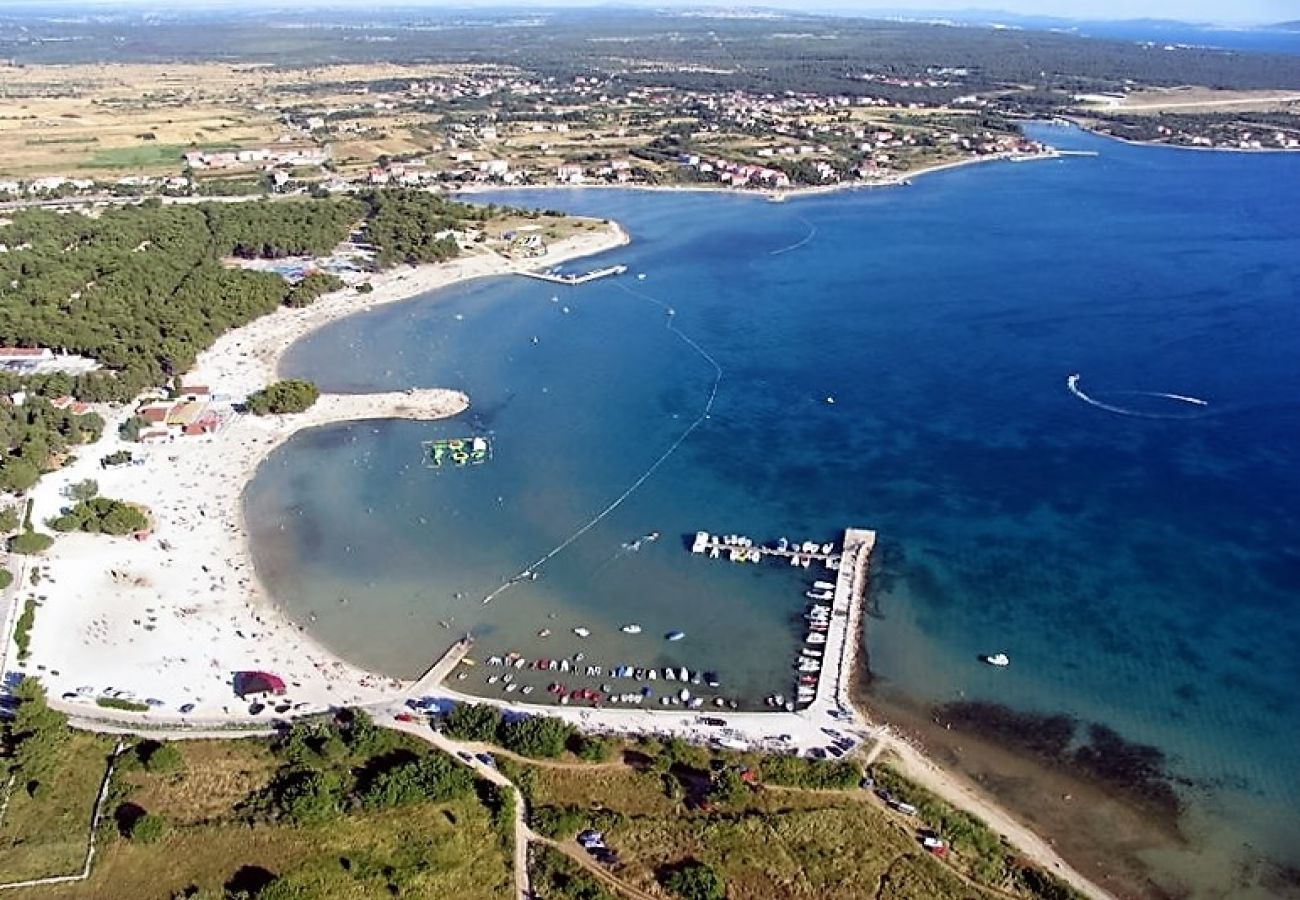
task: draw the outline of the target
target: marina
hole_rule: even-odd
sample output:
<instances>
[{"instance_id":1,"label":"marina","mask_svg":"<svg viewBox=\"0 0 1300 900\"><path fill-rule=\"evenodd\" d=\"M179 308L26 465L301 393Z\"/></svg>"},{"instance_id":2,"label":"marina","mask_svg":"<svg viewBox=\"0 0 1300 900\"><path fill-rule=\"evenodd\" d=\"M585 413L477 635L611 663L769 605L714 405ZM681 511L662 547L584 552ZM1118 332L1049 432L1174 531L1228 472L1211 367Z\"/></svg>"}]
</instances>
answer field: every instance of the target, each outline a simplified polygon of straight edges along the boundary
<instances>
[{"instance_id":1,"label":"marina","mask_svg":"<svg viewBox=\"0 0 1300 900\"><path fill-rule=\"evenodd\" d=\"M518 270L517 274L527 277L551 283L574 286L584 284L604 278L624 274L627 270L627 266L621 264L596 269L583 273L562 273L554 269L540 271L530 270Z\"/></svg>"},{"instance_id":2,"label":"marina","mask_svg":"<svg viewBox=\"0 0 1300 900\"><path fill-rule=\"evenodd\" d=\"M428 693L440 680L473 681L475 694L484 685L501 696L482 699L518 702L511 694L530 695L544 687L546 693L529 702L581 707L589 711L609 708L638 707L647 710L700 709L706 706L733 712L742 708L742 699L727 690L724 674L705 668L690 668L677 662L646 665L624 661L595 661L582 651L559 656L512 651L483 658L481 672L467 655L471 640L467 635L420 679L412 694ZM780 541L769 547L734 534L715 538L701 531L692 546L692 552L722 558L724 548L751 563L756 552L758 561L815 561L836 573L834 581L817 579L806 592L812 603L802 615L805 634L794 666L795 676L786 692L768 694L763 702L768 711L833 717L852 707L849 693L870 559L876 540L875 531L846 528L838 551L835 543ZM684 631L673 630L656 639L671 645L685 637ZM592 630L581 624L570 629L578 638L589 638ZM623 634L638 635L643 630L637 624L621 626ZM550 628L537 633L541 640L551 635Z\"/></svg>"}]
</instances>

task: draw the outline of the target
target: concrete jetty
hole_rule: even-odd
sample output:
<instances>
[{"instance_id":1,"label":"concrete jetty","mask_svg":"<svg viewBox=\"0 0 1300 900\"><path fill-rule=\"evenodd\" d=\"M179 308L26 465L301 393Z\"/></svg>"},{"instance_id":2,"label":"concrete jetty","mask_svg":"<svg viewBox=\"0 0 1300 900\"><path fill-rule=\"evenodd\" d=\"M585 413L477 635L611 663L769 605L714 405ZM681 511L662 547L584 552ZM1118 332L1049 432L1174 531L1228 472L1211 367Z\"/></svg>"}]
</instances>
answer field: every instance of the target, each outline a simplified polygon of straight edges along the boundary
<instances>
[{"instance_id":1,"label":"concrete jetty","mask_svg":"<svg viewBox=\"0 0 1300 900\"><path fill-rule=\"evenodd\" d=\"M579 274L559 274L552 271L540 271L520 269L517 274L527 277L552 283L573 286L583 284L603 278L626 273L627 265L614 265Z\"/></svg>"},{"instance_id":2,"label":"concrete jetty","mask_svg":"<svg viewBox=\"0 0 1300 900\"><path fill-rule=\"evenodd\" d=\"M876 542L876 531L850 528L845 530L843 561L838 572L830 619L823 651L823 664L819 674L815 696L810 706L816 713L835 708L851 709L850 693L854 662L861 638L862 609L865 599L870 558Z\"/></svg>"},{"instance_id":3,"label":"concrete jetty","mask_svg":"<svg viewBox=\"0 0 1300 900\"><path fill-rule=\"evenodd\" d=\"M416 697L435 691L465 657L473 645L473 638L467 635L455 643L413 683L407 693L411 696Z\"/></svg>"}]
</instances>

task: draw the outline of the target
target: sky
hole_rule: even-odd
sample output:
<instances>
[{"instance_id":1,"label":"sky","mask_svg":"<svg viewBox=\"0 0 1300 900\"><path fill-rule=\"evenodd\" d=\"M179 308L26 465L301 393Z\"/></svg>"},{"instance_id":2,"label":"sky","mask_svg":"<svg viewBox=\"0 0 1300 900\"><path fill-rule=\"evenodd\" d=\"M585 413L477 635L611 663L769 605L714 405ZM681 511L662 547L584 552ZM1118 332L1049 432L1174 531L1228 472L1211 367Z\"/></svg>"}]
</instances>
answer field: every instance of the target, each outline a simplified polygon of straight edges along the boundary
<instances>
[{"instance_id":1,"label":"sky","mask_svg":"<svg viewBox=\"0 0 1300 900\"><path fill-rule=\"evenodd\" d=\"M742 6L798 9L804 11L860 12L864 14L879 11L922 13L982 9L1026 15L1041 15L1075 19L1102 20L1148 18L1176 19L1188 22L1223 24L1263 24L1300 19L1300 0L630 0L637 5L657 5L679 7L711 7ZM165 0L51 0L64 5L148 6L178 8L231 7L252 9L336 6L357 6L344 0ZM366 0L366 7L396 6L462 9L472 7L599 5L609 0L451 0Z\"/></svg>"}]
</instances>

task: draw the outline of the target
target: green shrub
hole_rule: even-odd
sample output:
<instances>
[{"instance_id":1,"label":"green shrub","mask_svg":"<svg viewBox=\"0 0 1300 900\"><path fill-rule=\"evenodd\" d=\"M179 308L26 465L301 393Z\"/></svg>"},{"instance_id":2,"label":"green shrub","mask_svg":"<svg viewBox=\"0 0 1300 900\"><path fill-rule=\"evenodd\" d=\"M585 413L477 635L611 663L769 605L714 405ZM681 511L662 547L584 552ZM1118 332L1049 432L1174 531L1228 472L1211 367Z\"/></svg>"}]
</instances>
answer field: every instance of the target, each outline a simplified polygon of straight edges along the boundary
<instances>
[{"instance_id":1,"label":"green shrub","mask_svg":"<svg viewBox=\"0 0 1300 900\"><path fill-rule=\"evenodd\" d=\"M14 579L12 572L5 568L0 568L0 590L3 590L7 588L13 583Z\"/></svg>"},{"instance_id":2,"label":"green shrub","mask_svg":"<svg viewBox=\"0 0 1300 900\"><path fill-rule=\"evenodd\" d=\"M146 704L125 699L109 697L98 697L95 702L99 706L105 708L114 709L132 712L146 712L149 708Z\"/></svg>"},{"instance_id":3,"label":"green shrub","mask_svg":"<svg viewBox=\"0 0 1300 900\"><path fill-rule=\"evenodd\" d=\"M8 547L11 552L24 555L35 555L45 552L53 543L53 538L46 534L29 530L9 538Z\"/></svg>"},{"instance_id":4,"label":"green shrub","mask_svg":"<svg viewBox=\"0 0 1300 900\"><path fill-rule=\"evenodd\" d=\"M861 780L863 772L855 762L809 759L786 754L763 757L760 763L762 780L772 784L819 790L838 790L856 787Z\"/></svg>"},{"instance_id":5,"label":"green shrub","mask_svg":"<svg viewBox=\"0 0 1300 900\"><path fill-rule=\"evenodd\" d=\"M451 737L463 740L482 742L491 742L496 740L498 732L502 725L502 711L496 707L486 704L458 703L447 716L445 727L446 733Z\"/></svg>"},{"instance_id":6,"label":"green shrub","mask_svg":"<svg viewBox=\"0 0 1300 900\"><path fill-rule=\"evenodd\" d=\"M137 746L137 755L146 770L152 773L161 774L170 774L182 771L184 767L184 757L174 743L162 743L154 741L147 741Z\"/></svg>"},{"instance_id":7,"label":"green shrub","mask_svg":"<svg viewBox=\"0 0 1300 900\"><path fill-rule=\"evenodd\" d=\"M36 606L35 597L28 596L24 602L23 610L15 626L13 639L18 651L18 657L20 661L25 660L29 654L30 640L30 631L34 624L34 618Z\"/></svg>"},{"instance_id":8,"label":"green shrub","mask_svg":"<svg viewBox=\"0 0 1300 900\"><path fill-rule=\"evenodd\" d=\"M427 801L440 802L467 795L473 788L473 777L469 771L441 753L426 753L417 758L402 762L376 775L362 795L363 804L371 808L386 808Z\"/></svg>"},{"instance_id":9,"label":"green shrub","mask_svg":"<svg viewBox=\"0 0 1300 900\"><path fill-rule=\"evenodd\" d=\"M270 787L272 804L283 816L297 823L309 825L328 821L340 814L343 797L343 786L341 776L335 771L306 770L288 773L278 778Z\"/></svg>"},{"instance_id":10,"label":"green shrub","mask_svg":"<svg viewBox=\"0 0 1300 900\"><path fill-rule=\"evenodd\" d=\"M319 397L319 389L312 382L294 379L275 382L261 390L249 395L246 402L248 411L256 415L300 413L311 407Z\"/></svg>"},{"instance_id":11,"label":"green shrub","mask_svg":"<svg viewBox=\"0 0 1300 900\"><path fill-rule=\"evenodd\" d=\"M537 758L554 758L562 754L569 740L573 737L575 730L572 726L560 719L547 716L528 716L504 723L499 729L499 737L503 747L520 755Z\"/></svg>"},{"instance_id":12,"label":"green shrub","mask_svg":"<svg viewBox=\"0 0 1300 900\"><path fill-rule=\"evenodd\" d=\"M167 823L163 818L154 814L146 813L134 821L131 825L128 834L131 841L146 844L154 843L163 837L167 830Z\"/></svg>"},{"instance_id":13,"label":"green shrub","mask_svg":"<svg viewBox=\"0 0 1300 900\"><path fill-rule=\"evenodd\" d=\"M689 861L671 872L664 881L664 886L671 892L684 900L725 900L726 892L724 881L719 874L706 864L695 861Z\"/></svg>"}]
</instances>

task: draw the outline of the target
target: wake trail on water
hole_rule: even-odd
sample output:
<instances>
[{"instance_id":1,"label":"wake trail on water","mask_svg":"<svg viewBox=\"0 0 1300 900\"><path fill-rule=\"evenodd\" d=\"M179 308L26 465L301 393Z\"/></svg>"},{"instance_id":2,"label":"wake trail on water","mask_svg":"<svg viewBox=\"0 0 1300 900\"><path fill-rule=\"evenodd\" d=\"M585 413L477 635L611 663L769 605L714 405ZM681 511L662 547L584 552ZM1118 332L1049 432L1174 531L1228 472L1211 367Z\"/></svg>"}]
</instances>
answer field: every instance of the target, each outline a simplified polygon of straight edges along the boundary
<instances>
[{"instance_id":1,"label":"wake trail on water","mask_svg":"<svg viewBox=\"0 0 1300 900\"><path fill-rule=\"evenodd\" d=\"M1109 403L1085 393L1079 385L1081 379L1078 374L1071 374L1067 379L1067 388L1075 397L1096 408L1119 415L1136 418L1157 419L1190 419L1202 417L1203 413L1193 412L1182 414L1161 413L1136 410ZM1165 392L1125 390L1109 392L1108 396L1127 396L1160 398L1202 408L1209 406L1209 402L1203 399L1181 394Z\"/></svg>"},{"instance_id":2,"label":"wake trail on water","mask_svg":"<svg viewBox=\"0 0 1300 900\"><path fill-rule=\"evenodd\" d=\"M817 236L817 229L815 225L802 216L797 217L808 229L807 234L801 239L787 246L774 250L770 251L769 255L779 255L796 250L810 243Z\"/></svg>"},{"instance_id":3,"label":"wake trail on water","mask_svg":"<svg viewBox=\"0 0 1300 900\"><path fill-rule=\"evenodd\" d=\"M481 603L485 605L519 582L535 580L541 567L565 550L616 510L640 488L680 447L709 416L715 403L724 370L711 355L693 339L675 326L675 310L666 303L648 294L616 282L614 286L627 293L660 307L665 312L667 329L688 346L711 366L714 372L713 382L706 401L700 412L657 459L615 499L560 543L483 598Z\"/></svg>"}]
</instances>

